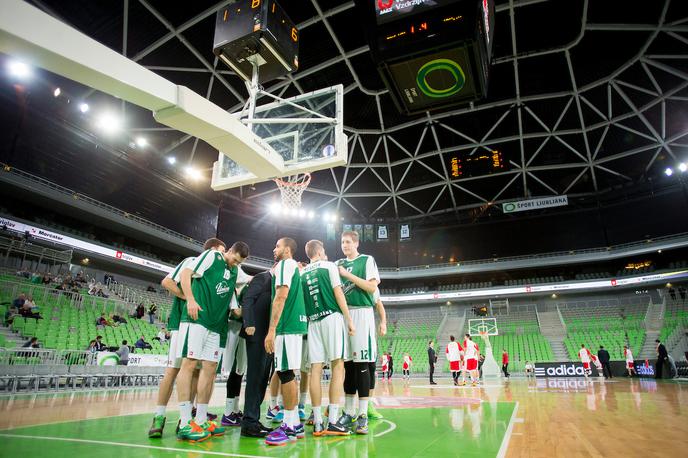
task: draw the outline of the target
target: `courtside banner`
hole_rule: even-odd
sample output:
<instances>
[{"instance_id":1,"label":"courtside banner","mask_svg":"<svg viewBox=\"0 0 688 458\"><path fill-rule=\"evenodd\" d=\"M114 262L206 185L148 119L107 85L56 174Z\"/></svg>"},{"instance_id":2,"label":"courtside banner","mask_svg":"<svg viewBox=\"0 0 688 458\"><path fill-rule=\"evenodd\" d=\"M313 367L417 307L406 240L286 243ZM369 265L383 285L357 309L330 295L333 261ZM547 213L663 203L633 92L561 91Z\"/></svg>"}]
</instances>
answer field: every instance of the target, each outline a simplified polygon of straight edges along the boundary
<instances>
[{"instance_id":1,"label":"courtside banner","mask_svg":"<svg viewBox=\"0 0 688 458\"><path fill-rule=\"evenodd\" d=\"M22 234L28 232L32 238L46 240L72 248L76 248L99 254L167 273L173 270L174 266L167 265L123 252L91 243L65 235L49 230L15 221L4 217L0 217L0 227L6 226L10 230L18 232Z\"/></svg>"},{"instance_id":2,"label":"courtside banner","mask_svg":"<svg viewBox=\"0 0 688 458\"><path fill-rule=\"evenodd\" d=\"M166 367L168 358L167 355L143 354L136 354L130 353L127 366L148 367ZM120 358L115 352L97 352L97 365L102 366L113 366L118 365Z\"/></svg>"},{"instance_id":3,"label":"courtside banner","mask_svg":"<svg viewBox=\"0 0 688 458\"><path fill-rule=\"evenodd\" d=\"M584 377L584 370L581 362L573 362L569 361L567 362L535 363L534 373L536 377L547 377L551 378L564 377ZM626 374L625 365L625 361L611 361L610 364L613 377L622 376ZM592 377L598 377L603 375L599 374L594 364L591 362Z\"/></svg>"},{"instance_id":4,"label":"courtside banner","mask_svg":"<svg viewBox=\"0 0 688 458\"><path fill-rule=\"evenodd\" d=\"M564 206L568 206L568 199L566 195L558 196L518 201L508 202L502 204L503 213L509 213L553 207Z\"/></svg>"}]
</instances>

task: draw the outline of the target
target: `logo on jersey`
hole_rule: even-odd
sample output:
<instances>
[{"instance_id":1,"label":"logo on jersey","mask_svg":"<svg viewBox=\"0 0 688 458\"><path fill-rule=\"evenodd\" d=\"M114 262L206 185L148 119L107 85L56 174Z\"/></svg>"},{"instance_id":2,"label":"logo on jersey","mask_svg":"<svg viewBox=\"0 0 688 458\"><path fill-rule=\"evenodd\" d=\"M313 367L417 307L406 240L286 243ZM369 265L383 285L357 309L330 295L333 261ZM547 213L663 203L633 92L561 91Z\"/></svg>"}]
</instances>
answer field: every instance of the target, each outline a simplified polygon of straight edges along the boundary
<instances>
[{"instance_id":1,"label":"logo on jersey","mask_svg":"<svg viewBox=\"0 0 688 458\"><path fill-rule=\"evenodd\" d=\"M218 296L222 296L228 294L230 290L229 286L226 284L227 283L223 281L216 285L216 292Z\"/></svg>"}]
</instances>

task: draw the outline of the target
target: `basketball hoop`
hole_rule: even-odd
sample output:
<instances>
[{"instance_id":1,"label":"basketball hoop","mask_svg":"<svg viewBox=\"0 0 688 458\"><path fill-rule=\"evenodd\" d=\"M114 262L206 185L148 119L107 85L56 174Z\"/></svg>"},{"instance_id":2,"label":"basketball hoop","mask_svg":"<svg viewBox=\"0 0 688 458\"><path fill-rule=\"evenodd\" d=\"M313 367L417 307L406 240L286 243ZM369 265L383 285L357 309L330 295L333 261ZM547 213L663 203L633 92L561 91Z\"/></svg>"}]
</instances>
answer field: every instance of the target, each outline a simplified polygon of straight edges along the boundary
<instances>
[{"instance_id":1,"label":"basketball hoop","mask_svg":"<svg viewBox=\"0 0 688 458\"><path fill-rule=\"evenodd\" d=\"M307 172L306 173L287 177L284 179L276 178L274 181L279 189L281 194L281 201L284 208L291 209L296 209L301 207L301 198L304 191L310 183L311 179L311 174Z\"/></svg>"}]
</instances>

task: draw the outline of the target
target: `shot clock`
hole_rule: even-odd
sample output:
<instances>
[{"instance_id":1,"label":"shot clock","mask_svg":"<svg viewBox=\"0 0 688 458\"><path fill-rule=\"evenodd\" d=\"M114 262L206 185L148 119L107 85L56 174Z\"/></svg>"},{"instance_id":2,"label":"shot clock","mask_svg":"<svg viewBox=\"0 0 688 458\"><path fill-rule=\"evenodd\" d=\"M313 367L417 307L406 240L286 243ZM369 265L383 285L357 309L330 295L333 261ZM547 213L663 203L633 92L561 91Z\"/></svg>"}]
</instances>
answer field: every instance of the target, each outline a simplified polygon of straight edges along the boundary
<instances>
[{"instance_id":1,"label":"shot clock","mask_svg":"<svg viewBox=\"0 0 688 458\"><path fill-rule=\"evenodd\" d=\"M494 0L355 0L360 12L365 15L371 52L381 75L396 105L401 112L409 114L452 107L483 98L487 92L494 20Z\"/></svg>"},{"instance_id":2,"label":"shot clock","mask_svg":"<svg viewBox=\"0 0 688 458\"><path fill-rule=\"evenodd\" d=\"M268 81L298 69L299 31L280 6L275 0L240 0L219 10L216 16L216 21L213 52L246 82L251 80L253 61L259 65L259 82Z\"/></svg>"}]
</instances>

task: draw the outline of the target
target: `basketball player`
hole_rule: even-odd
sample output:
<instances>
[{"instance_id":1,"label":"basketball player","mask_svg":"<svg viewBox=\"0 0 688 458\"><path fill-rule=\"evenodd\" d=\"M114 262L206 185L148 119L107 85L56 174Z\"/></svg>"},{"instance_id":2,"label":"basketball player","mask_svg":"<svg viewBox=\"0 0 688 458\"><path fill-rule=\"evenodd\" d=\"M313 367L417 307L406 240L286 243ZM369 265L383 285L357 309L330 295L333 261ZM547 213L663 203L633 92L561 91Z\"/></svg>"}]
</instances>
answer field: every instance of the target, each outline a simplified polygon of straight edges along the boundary
<instances>
[{"instance_id":1,"label":"basketball player","mask_svg":"<svg viewBox=\"0 0 688 458\"><path fill-rule=\"evenodd\" d=\"M380 277L374 257L358 253L359 235L354 231L343 231L341 238L341 248L346 258L337 261L347 303L356 331L355 335L350 338L352 357L352 361L345 362L345 379L344 383L345 399L345 411L338 421L339 426L350 429L354 427L357 434L368 434L368 404L371 381L371 367L374 363L377 353L377 346L375 332L375 320L373 307L375 306L374 294L379 282ZM356 393L359 397L358 416L354 423Z\"/></svg>"},{"instance_id":2,"label":"basketball player","mask_svg":"<svg viewBox=\"0 0 688 458\"><path fill-rule=\"evenodd\" d=\"M281 426L270 433L266 438L266 445L284 445L289 442L305 436L304 428L299 419L297 406L298 392L294 371L301 368L303 336L307 331L307 321L301 279L297 262L293 259L297 246L293 239L284 237L278 240L273 251L274 257L278 262L274 269L272 284L273 295L270 325L265 341L266 352L274 354L275 370L280 380L284 407L284 421Z\"/></svg>"},{"instance_id":3,"label":"basketball player","mask_svg":"<svg viewBox=\"0 0 688 458\"><path fill-rule=\"evenodd\" d=\"M624 347L624 355L626 363L626 367L628 374L629 377L632 377L633 373L635 373L634 363L634 359L632 353L630 349L626 344Z\"/></svg>"},{"instance_id":4,"label":"basketball player","mask_svg":"<svg viewBox=\"0 0 688 458\"><path fill-rule=\"evenodd\" d=\"M161 281L161 285L173 295L173 300L167 325L171 335L167 365L164 376L159 386L157 406L153 421L148 434L149 438L161 438L166 421L166 407L171 395L181 364L181 358L177 358L177 352L178 332L182 311L186 304L184 295L179 285L182 270L192 264L196 257L187 257ZM215 237L205 241L204 250L225 250L225 243ZM192 398L195 397L198 379L198 371L194 371L194 375L192 379Z\"/></svg>"},{"instance_id":5,"label":"basketball player","mask_svg":"<svg viewBox=\"0 0 688 458\"><path fill-rule=\"evenodd\" d=\"M445 352L447 360L449 361L451 374L454 381L454 385L458 386L459 375L460 367L460 362L461 358L460 353L461 348L459 344L455 341L455 337L452 335L450 335L450 341L447 346Z\"/></svg>"},{"instance_id":6,"label":"basketball player","mask_svg":"<svg viewBox=\"0 0 688 458\"><path fill-rule=\"evenodd\" d=\"M387 377L387 381L389 381L389 369L388 365L389 361L386 351L385 353L384 352L381 359L382 365L381 370L382 368L382 380L384 380L386 375Z\"/></svg>"},{"instance_id":7,"label":"basketball player","mask_svg":"<svg viewBox=\"0 0 688 458\"><path fill-rule=\"evenodd\" d=\"M466 370L469 374L472 382L472 386L476 386L478 381L478 370L479 348L478 344L472 341L469 334L465 334L464 347L466 366Z\"/></svg>"},{"instance_id":8,"label":"basketball player","mask_svg":"<svg viewBox=\"0 0 688 458\"><path fill-rule=\"evenodd\" d=\"M591 359L591 352L586 348L584 344L581 344L581 349L579 352L579 356L583 365L584 375L587 379L592 373L590 365Z\"/></svg>"},{"instance_id":9,"label":"basketball player","mask_svg":"<svg viewBox=\"0 0 688 458\"><path fill-rule=\"evenodd\" d=\"M313 435L348 435L349 431L333 421L325 429L321 407L322 397L321 377L323 364L328 363L331 369L332 377L329 387L329 402L328 413L330 418L338 418L339 408L338 400L342 397L344 380L344 361L349 359L349 339L346 337L355 335L355 328L347 306L338 269L334 263L327 261L323 243L318 240L310 240L304 248L311 263L302 270L302 284L309 323L309 336L308 340L311 378L310 391L313 414Z\"/></svg>"},{"instance_id":10,"label":"basketball player","mask_svg":"<svg viewBox=\"0 0 688 458\"><path fill-rule=\"evenodd\" d=\"M382 414L377 411L375 404L374 392L376 384L376 364L374 360L373 362L369 363L369 371L371 378L367 414L368 420L376 420L384 418ZM382 304L379 288L376 288L374 295L375 307L380 319L378 330L378 336L385 336L387 331L386 326L386 314L383 302ZM377 355L375 355L375 361L376 359Z\"/></svg>"},{"instance_id":11,"label":"basketball player","mask_svg":"<svg viewBox=\"0 0 688 458\"><path fill-rule=\"evenodd\" d=\"M225 350L222 359L222 373L230 373L226 386L226 402L225 411L221 420L221 426L241 426L242 414L238 406L242 380L247 368L246 341L240 334L242 326L241 311L240 305L243 298L243 294L247 289L248 282L246 280L252 277L237 279L237 290L233 296L230 306L231 311L229 318Z\"/></svg>"},{"instance_id":12,"label":"basketball player","mask_svg":"<svg viewBox=\"0 0 688 458\"><path fill-rule=\"evenodd\" d=\"M178 392L180 416L180 429L177 435L178 439L193 442L206 439L211 435L224 435L224 428L207 419L207 409L216 374L217 365L220 358L220 334L227 331L229 303L237 281L239 264L248 256L248 246L242 242L237 242L223 254L219 251L207 250L200 254L192 265L183 269L181 275L181 289L187 300L186 309L182 314L178 338L177 356L184 358L181 365L178 382ZM199 361L202 365L198 386L198 400L196 418L192 421L191 388L191 378L194 370Z\"/></svg>"},{"instance_id":13,"label":"basketball player","mask_svg":"<svg viewBox=\"0 0 688 458\"><path fill-rule=\"evenodd\" d=\"M412 365L412 359L408 353L404 353L403 357L402 370L402 379L409 380L410 376L410 369Z\"/></svg>"}]
</instances>

